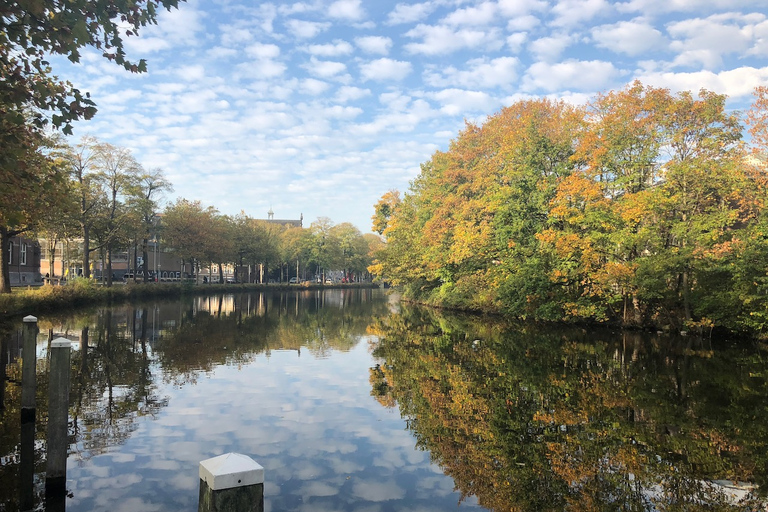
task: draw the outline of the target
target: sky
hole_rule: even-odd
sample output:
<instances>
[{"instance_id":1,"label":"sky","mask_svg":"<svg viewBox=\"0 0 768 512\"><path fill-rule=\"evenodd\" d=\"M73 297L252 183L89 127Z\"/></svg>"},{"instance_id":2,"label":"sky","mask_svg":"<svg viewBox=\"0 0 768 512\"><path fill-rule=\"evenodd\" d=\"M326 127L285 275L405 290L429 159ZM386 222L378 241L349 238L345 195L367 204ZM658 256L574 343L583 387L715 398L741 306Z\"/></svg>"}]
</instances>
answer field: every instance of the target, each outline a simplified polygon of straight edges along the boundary
<instances>
[{"instance_id":1,"label":"sky","mask_svg":"<svg viewBox=\"0 0 768 512\"><path fill-rule=\"evenodd\" d=\"M728 95L728 109L744 110L751 104L754 87L768 84L768 0L440 0L400 2L381 0L310 0L301 2L205 1L191 0L160 16L157 24L126 40L126 52L132 60L147 59L148 73L131 74L92 51L85 51L79 64L56 62L54 73L91 94L99 110L94 120L77 122L72 144L85 134L130 150L146 169L162 168L175 188L166 198L197 200L226 214L266 218L270 208L276 219L304 219L305 228L321 216L337 223L348 222L369 233L374 203L390 189L405 191L435 151L446 150L468 121L478 123L516 101L544 97L583 104L599 93L621 88L635 80L674 91L706 89Z\"/></svg>"}]
</instances>

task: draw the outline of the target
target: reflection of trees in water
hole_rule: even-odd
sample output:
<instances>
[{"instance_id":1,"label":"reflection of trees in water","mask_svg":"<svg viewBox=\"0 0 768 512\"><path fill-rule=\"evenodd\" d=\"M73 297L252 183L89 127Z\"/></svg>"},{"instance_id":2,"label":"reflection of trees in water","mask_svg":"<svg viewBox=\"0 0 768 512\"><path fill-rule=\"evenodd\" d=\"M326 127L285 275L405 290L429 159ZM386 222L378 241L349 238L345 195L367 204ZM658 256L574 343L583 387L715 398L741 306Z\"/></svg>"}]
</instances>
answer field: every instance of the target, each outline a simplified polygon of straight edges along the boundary
<instances>
[{"instance_id":1,"label":"reflection of trees in water","mask_svg":"<svg viewBox=\"0 0 768 512\"><path fill-rule=\"evenodd\" d=\"M646 510L653 500L659 510L728 510L730 502L706 481L722 479L754 482L766 489L767 391L762 352L731 349L713 351L709 344L690 338L679 340L578 331L540 332L532 329L504 327L486 319L446 316L423 310L404 308L403 313L382 318L371 327L380 337L373 350L380 363L371 370L372 393L384 406L398 405L421 449L428 450L465 496L476 495L483 506L495 510Z\"/></svg>"},{"instance_id":2,"label":"reflection of trees in water","mask_svg":"<svg viewBox=\"0 0 768 512\"><path fill-rule=\"evenodd\" d=\"M105 310L97 317L95 326L82 327L80 338L80 350L73 354L73 365L76 370L73 374L72 391L74 401L71 411L74 440L74 449L80 459L86 459L104 452L110 446L123 443L136 428L136 418L144 416L155 416L161 408L167 405L167 399L158 396L152 373L152 366L147 347L147 309L132 309L123 310Z\"/></svg>"},{"instance_id":3,"label":"reflection of trees in water","mask_svg":"<svg viewBox=\"0 0 768 512\"><path fill-rule=\"evenodd\" d=\"M68 316L50 317L40 322L40 330L50 338L65 336L80 345L71 355L70 453L82 461L107 451L109 447L125 442L135 430L139 417L156 417L169 400L159 395L158 378L180 385L196 381L198 375L221 364L245 365L258 354L275 350L306 350L316 356L322 356L332 350L350 350L365 335L372 311L379 316L386 312L386 298L375 298L370 290L336 290L326 294L313 292L233 295L113 308L93 308ZM20 425L21 363L19 358L2 367L10 379L3 394L5 409L0 416L0 510L17 508ZM39 361L37 380L37 419L35 471L40 476L45 470L45 422L47 414L47 361ZM7 356L9 338L19 337L18 326L0 326L0 336L4 341L2 356ZM43 493L41 483L36 490Z\"/></svg>"},{"instance_id":4,"label":"reflection of trees in water","mask_svg":"<svg viewBox=\"0 0 768 512\"><path fill-rule=\"evenodd\" d=\"M185 304L185 310L177 316L183 319L175 330L166 332L155 348L166 379L176 384L194 382L200 373L211 371L215 366L223 364L245 365L259 354L273 350L306 350L315 357L324 357L333 350L346 351L354 347L365 334L372 308L376 315L384 312L386 305L384 300L372 300L371 290L335 290L331 293L318 291L283 293L240 294L225 296L226 300L214 297L206 300L203 307L193 302ZM216 306L222 303L229 306L223 309Z\"/></svg>"}]
</instances>

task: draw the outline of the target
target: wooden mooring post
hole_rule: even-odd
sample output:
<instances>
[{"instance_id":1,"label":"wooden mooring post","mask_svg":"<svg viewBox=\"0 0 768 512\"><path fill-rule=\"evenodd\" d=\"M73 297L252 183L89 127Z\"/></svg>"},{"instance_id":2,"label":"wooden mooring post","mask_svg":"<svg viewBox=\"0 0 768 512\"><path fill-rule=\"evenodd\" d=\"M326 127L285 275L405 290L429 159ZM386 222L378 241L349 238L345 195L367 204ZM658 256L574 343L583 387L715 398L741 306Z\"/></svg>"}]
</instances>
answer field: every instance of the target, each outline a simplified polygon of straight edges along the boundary
<instances>
[{"instance_id":1,"label":"wooden mooring post","mask_svg":"<svg viewBox=\"0 0 768 512\"><path fill-rule=\"evenodd\" d=\"M247 456L236 453L228 453L199 462L199 471L200 483L198 512L264 512L264 468Z\"/></svg>"},{"instance_id":2,"label":"wooden mooring post","mask_svg":"<svg viewBox=\"0 0 768 512\"><path fill-rule=\"evenodd\" d=\"M22 349L22 384L20 421L21 425L19 483L19 500L20 510L24 512L34 510L34 449L36 410L36 346L38 329L37 318L33 316L26 316L23 320Z\"/></svg>"},{"instance_id":3,"label":"wooden mooring post","mask_svg":"<svg viewBox=\"0 0 768 512\"><path fill-rule=\"evenodd\" d=\"M57 338L50 343L49 409L47 431L47 459L46 482L46 498L55 500L64 497L66 492L66 468L68 444L68 411L69 401L71 342L64 338Z\"/></svg>"}]
</instances>

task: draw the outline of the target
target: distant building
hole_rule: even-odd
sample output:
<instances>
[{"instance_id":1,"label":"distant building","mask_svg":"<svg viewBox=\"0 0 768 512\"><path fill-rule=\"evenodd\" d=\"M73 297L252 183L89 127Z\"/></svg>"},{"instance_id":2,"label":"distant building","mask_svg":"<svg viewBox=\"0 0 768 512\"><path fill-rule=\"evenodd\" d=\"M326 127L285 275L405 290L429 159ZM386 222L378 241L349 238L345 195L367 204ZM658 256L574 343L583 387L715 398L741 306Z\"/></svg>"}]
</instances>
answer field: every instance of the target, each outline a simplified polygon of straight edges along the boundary
<instances>
[{"instance_id":1,"label":"distant building","mask_svg":"<svg viewBox=\"0 0 768 512\"><path fill-rule=\"evenodd\" d=\"M8 247L4 255L8 262L10 275L10 286L30 285L42 283L42 277L40 271L40 262L41 252L40 245L36 240L28 239L23 237L15 236L10 239Z\"/></svg>"},{"instance_id":2,"label":"distant building","mask_svg":"<svg viewBox=\"0 0 768 512\"><path fill-rule=\"evenodd\" d=\"M268 213L268 219L265 221L269 223L278 224L287 227L303 227L303 212L298 220L280 219L274 219L274 213L271 207Z\"/></svg>"}]
</instances>

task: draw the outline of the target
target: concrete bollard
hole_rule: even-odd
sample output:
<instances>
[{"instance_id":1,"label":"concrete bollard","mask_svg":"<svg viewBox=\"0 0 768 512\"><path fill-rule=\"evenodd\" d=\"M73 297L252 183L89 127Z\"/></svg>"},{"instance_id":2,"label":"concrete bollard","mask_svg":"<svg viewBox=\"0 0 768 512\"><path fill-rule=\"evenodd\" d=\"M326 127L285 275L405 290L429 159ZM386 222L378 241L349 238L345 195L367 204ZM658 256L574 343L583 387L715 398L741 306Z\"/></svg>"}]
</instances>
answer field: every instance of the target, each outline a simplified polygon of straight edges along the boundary
<instances>
[{"instance_id":1,"label":"concrete bollard","mask_svg":"<svg viewBox=\"0 0 768 512\"><path fill-rule=\"evenodd\" d=\"M264 508L263 492L264 476L264 468L247 456L236 453L229 453L199 462L199 469L200 483L198 512L263 512Z\"/></svg>"},{"instance_id":2,"label":"concrete bollard","mask_svg":"<svg viewBox=\"0 0 768 512\"><path fill-rule=\"evenodd\" d=\"M46 483L46 496L56 497L65 495L66 489L66 468L68 444L68 408L69 402L71 342L64 338L57 338L51 342L50 347L49 410L47 432L47 460Z\"/></svg>"},{"instance_id":3,"label":"concrete bollard","mask_svg":"<svg viewBox=\"0 0 768 512\"><path fill-rule=\"evenodd\" d=\"M26 316L23 320L22 363L22 385L21 408L21 424L35 423L36 405L35 401L36 387L36 345L38 329L37 322L37 318L33 316Z\"/></svg>"}]
</instances>

